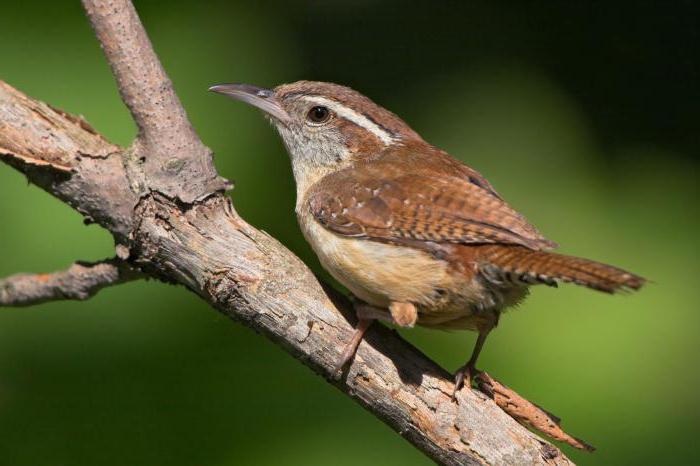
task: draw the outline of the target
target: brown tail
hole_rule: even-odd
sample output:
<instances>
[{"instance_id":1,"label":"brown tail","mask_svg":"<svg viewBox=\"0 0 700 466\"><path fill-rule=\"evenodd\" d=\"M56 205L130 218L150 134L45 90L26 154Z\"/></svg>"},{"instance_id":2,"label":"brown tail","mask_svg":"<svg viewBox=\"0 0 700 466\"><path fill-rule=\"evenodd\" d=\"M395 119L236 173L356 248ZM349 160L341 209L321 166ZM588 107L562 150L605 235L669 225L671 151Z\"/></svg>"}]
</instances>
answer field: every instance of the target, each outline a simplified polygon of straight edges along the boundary
<instances>
[{"instance_id":1,"label":"brown tail","mask_svg":"<svg viewBox=\"0 0 700 466\"><path fill-rule=\"evenodd\" d=\"M619 268L590 260L543 251L535 251L519 246L483 246L480 271L490 281L499 283L512 282L518 282L527 284L542 283L554 286L559 282L570 282L604 292L611 293L627 290L637 290L645 283L645 279Z\"/></svg>"}]
</instances>

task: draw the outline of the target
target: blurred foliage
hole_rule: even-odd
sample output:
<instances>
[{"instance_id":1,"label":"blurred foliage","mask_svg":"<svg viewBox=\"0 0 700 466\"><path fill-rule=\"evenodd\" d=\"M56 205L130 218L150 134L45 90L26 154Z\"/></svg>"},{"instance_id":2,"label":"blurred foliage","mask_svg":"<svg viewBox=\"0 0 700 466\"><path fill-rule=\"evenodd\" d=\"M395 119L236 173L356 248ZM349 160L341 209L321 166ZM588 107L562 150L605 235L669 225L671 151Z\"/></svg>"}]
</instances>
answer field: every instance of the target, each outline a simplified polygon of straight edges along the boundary
<instances>
[{"instance_id":1,"label":"blurred foliage","mask_svg":"<svg viewBox=\"0 0 700 466\"><path fill-rule=\"evenodd\" d=\"M342 2L136 1L152 40L203 140L216 151L219 170L237 183L232 195L240 213L254 224L276 236L319 272L319 266L295 225L293 181L283 147L265 122L251 109L205 92L212 83L238 81L270 86L303 78L349 83L402 116L427 139L482 171L508 200L568 252L606 261L648 276L653 282L637 295L610 297L574 287L536 290L521 308L508 314L490 338L480 364L520 392L563 417L566 427L600 448L592 456L563 448L579 464L697 464L700 458L694 442L700 433L697 360L699 344L698 179L699 69L696 12L692 2L581 3L480 1L454 3ZM220 316L184 289L152 282L140 282L104 291L86 303L54 303L0 312L0 463L10 465L121 465L125 464L214 465L430 464L428 460L379 422L269 342ZM28 94L85 117L113 141L127 145L135 132L78 1L46 1L4 2L0 19L0 77ZM0 166L0 274L61 269L76 259L97 259L113 255L111 237L98 227L83 227L79 214L32 186L13 170ZM446 333L418 330L400 332L449 369L458 367L468 355L475 335L466 332Z\"/></svg>"}]
</instances>

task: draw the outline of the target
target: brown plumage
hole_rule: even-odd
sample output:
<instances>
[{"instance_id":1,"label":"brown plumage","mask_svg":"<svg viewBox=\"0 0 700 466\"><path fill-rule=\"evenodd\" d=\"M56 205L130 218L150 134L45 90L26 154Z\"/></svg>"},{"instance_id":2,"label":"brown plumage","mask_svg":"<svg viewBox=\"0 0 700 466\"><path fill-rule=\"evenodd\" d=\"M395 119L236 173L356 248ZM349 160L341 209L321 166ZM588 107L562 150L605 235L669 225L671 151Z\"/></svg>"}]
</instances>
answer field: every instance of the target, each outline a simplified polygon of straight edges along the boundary
<instances>
[{"instance_id":1,"label":"brown plumage","mask_svg":"<svg viewBox=\"0 0 700 466\"><path fill-rule=\"evenodd\" d=\"M555 247L555 243L547 240L518 213L505 203L485 179L477 172L461 164L443 163L452 160L443 152L423 142L416 142L408 146L388 149L367 159L358 160L352 166L327 175L308 190L309 207L315 218L327 228L339 234L361 238L410 244L423 241L469 244L500 243L519 244L537 250Z\"/></svg>"},{"instance_id":2,"label":"brown plumage","mask_svg":"<svg viewBox=\"0 0 700 466\"><path fill-rule=\"evenodd\" d=\"M534 251L518 246L500 246L481 246L479 257L479 269L482 274L495 282L523 284L533 284L540 283L553 285L558 281L577 284L608 293L630 290L637 290L646 282L643 278L616 267L591 260L542 251Z\"/></svg>"},{"instance_id":3,"label":"brown plumage","mask_svg":"<svg viewBox=\"0 0 700 466\"><path fill-rule=\"evenodd\" d=\"M297 214L302 231L326 269L364 303L356 307L361 322L356 336L343 354L341 365L351 357L370 319L384 319L403 326L419 325L449 329L465 328L480 332L473 355L457 376L456 390L470 375L488 332L496 325L502 312L527 296L529 285L569 282L610 293L641 288L645 279L613 266L548 251L558 245L542 236L522 215L509 206L481 174L428 143L397 116L350 88L333 84L303 81L268 90L242 85L219 85L212 89L239 98L265 111L282 137L289 152L297 186Z\"/></svg>"},{"instance_id":4,"label":"brown plumage","mask_svg":"<svg viewBox=\"0 0 700 466\"><path fill-rule=\"evenodd\" d=\"M392 112L380 106L364 95L349 87L327 82L309 81L298 81L293 83L283 84L275 88L274 92L277 100L282 103L284 107L289 108L283 103L289 103L300 97L318 97L329 98L348 108L352 108L392 134L400 134L404 140L422 140L419 134L414 131L399 117ZM336 119L335 123L342 125L345 121ZM366 134L366 129L360 128Z\"/></svg>"},{"instance_id":5,"label":"brown plumage","mask_svg":"<svg viewBox=\"0 0 700 466\"><path fill-rule=\"evenodd\" d=\"M326 228L338 234L354 238L395 243L440 252L440 243L456 243L465 245L495 243L499 246L484 247L472 246L478 254L468 259L489 281L507 286L523 286L540 283L553 285L558 281L569 282L610 293L624 289L639 289L644 282L642 278L618 268L594 261L542 251L556 247L556 243L547 240L519 214L507 205L488 182L477 172L461 164L457 165L443 152L423 142L413 142L410 147L393 148L326 176L308 190L308 207L312 215ZM435 164L436 159L449 163Z\"/></svg>"}]
</instances>

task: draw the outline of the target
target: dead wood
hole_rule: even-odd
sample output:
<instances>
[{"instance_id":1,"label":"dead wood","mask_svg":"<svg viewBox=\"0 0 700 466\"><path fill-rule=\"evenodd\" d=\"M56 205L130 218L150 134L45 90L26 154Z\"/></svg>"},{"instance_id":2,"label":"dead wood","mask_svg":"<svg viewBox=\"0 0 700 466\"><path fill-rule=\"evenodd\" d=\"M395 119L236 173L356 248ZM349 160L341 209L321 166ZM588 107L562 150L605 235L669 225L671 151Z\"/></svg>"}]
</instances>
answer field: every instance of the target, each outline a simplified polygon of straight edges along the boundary
<instances>
[{"instance_id":1,"label":"dead wood","mask_svg":"<svg viewBox=\"0 0 700 466\"><path fill-rule=\"evenodd\" d=\"M444 465L485 464L572 464L561 452L520 425L493 402L476 391L462 390L453 403L451 375L386 327L374 324L342 380L332 380L332 370L352 332L354 318L334 304L307 267L276 240L246 223L236 212L224 192L231 185L214 171L211 152L198 139L149 41L130 0L83 0L84 7L111 67L121 95L140 131L130 148L121 148L107 141L80 117L75 117L30 98L0 81L0 159L26 175L27 179L74 208L88 220L99 224L113 234L118 258L145 275L185 286L225 315L263 334L345 393L435 461ZM114 268L98 274L94 264L89 271L75 269L49 276L50 289L40 287L41 276L10 277L4 284L25 282L37 287L38 292L7 298L5 304L87 296L101 286L119 283L123 277ZM80 290L68 293L71 286Z\"/></svg>"}]
</instances>

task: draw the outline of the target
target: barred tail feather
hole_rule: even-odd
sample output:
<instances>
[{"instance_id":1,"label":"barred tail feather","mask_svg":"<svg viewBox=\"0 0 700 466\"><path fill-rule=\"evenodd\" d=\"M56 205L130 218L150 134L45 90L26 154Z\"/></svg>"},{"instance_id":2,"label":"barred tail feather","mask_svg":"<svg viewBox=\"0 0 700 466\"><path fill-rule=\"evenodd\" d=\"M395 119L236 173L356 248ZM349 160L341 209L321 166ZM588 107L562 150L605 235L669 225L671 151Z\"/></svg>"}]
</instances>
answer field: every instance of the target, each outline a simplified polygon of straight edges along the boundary
<instances>
[{"instance_id":1,"label":"barred tail feather","mask_svg":"<svg viewBox=\"0 0 700 466\"><path fill-rule=\"evenodd\" d=\"M557 282L570 282L604 292L611 293L628 290L638 290L645 283L646 279L616 267L586 259L542 251L535 251L519 246L484 246L480 258L480 271L487 280L495 283L532 284L541 283L556 287Z\"/></svg>"}]
</instances>

